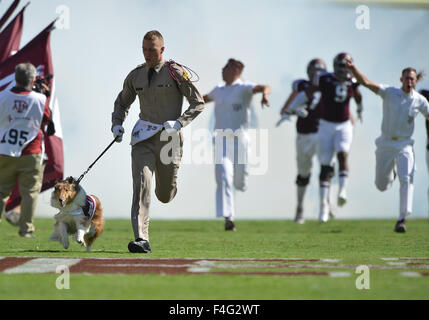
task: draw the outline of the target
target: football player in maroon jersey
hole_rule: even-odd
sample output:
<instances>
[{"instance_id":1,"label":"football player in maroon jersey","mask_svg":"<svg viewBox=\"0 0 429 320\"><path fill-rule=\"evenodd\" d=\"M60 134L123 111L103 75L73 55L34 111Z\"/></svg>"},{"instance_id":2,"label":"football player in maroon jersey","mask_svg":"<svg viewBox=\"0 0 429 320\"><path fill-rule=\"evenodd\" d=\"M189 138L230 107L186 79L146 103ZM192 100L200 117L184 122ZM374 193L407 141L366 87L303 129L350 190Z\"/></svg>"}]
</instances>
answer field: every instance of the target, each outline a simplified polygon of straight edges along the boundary
<instances>
[{"instance_id":1,"label":"football player in maroon jersey","mask_svg":"<svg viewBox=\"0 0 429 320\"><path fill-rule=\"evenodd\" d=\"M333 162L336 154L339 165L339 182L338 205L343 206L347 201L346 186L349 171L348 160L348 155L351 146L353 134L353 125L351 120L350 105L350 100L353 96L358 106L357 110L358 118L362 120L362 96L358 88L358 84L346 66L346 58L352 59L348 53L342 52L335 56L333 63L334 73L323 72L316 75L313 80L312 85L305 91L309 100L317 90L321 92L320 105L320 120L318 134L318 155L321 165L321 169L319 178L320 182L320 207L319 222L327 222L329 218L329 206L328 197L330 185L330 181L334 174Z\"/></svg>"},{"instance_id":2,"label":"football player in maroon jersey","mask_svg":"<svg viewBox=\"0 0 429 320\"><path fill-rule=\"evenodd\" d=\"M296 125L297 134L296 137L296 156L298 173L296 178L297 192L297 205L295 218L295 222L299 224L304 224L303 207L303 201L307 186L309 184L312 166L312 161L313 157L316 153L317 147L317 134L320 115L319 104L320 94L314 94L313 98L302 107L306 116L297 118ZM285 103L280 113L282 117L295 113L295 108L292 110L289 108L298 94L305 91L309 88L315 75L320 72L325 72L327 68L325 62L319 58L315 58L310 61L307 66L307 70L308 80L304 79L295 80L292 84L292 91Z\"/></svg>"}]
</instances>

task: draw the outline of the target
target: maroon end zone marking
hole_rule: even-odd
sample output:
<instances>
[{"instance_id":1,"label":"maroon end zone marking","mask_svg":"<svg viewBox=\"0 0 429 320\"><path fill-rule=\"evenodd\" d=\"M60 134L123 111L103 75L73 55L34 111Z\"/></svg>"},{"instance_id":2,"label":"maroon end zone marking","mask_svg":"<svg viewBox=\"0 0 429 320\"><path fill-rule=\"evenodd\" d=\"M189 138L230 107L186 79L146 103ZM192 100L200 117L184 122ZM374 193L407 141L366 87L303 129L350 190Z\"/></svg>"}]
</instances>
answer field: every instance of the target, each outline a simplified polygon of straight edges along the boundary
<instances>
[{"instance_id":1,"label":"maroon end zone marking","mask_svg":"<svg viewBox=\"0 0 429 320\"><path fill-rule=\"evenodd\" d=\"M254 258L256 259L250 258L211 258L203 259L205 258L202 258L198 259L193 259L191 260L199 261L203 260L208 261L239 261L250 262L254 261L258 262L262 261L271 262L319 262L322 260L320 259L313 259L283 258L270 258L266 259L262 258Z\"/></svg>"},{"instance_id":2,"label":"maroon end zone marking","mask_svg":"<svg viewBox=\"0 0 429 320\"><path fill-rule=\"evenodd\" d=\"M83 259L75 265L70 267L70 272L75 273L112 273L135 274L148 274L152 273L159 274L183 274L190 273L186 270L193 265L194 260L184 259L150 259ZM195 259L195 261L199 261L199 259Z\"/></svg>"},{"instance_id":3,"label":"maroon end zone marking","mask_svg":"<svg viewBox=\"0 0 429 320\"><path fill-rule=\"evenodd\" d=\"M412 260L425 260L429 261L429 258L424 257L408 258L402 257L404 258L398 258L398 260L403 260L407 261Z\"/></svg>"},{"instance_id":4,"label":"maroon end zone marking","mask_svg":"<svg viewBox=\"0 0 429 320\"><path fill-rule=\"evenodd\" d=\"M16 267L25 263L35 258L27 257L6 257L2 259L0 259L0 272L2 272L7 269L11 268Z\"/></svg>"},{"instance_id":5,"label":"maroon end zone marking","mask_svg":"<svg viewBox=\"0 0 429 320\"><path fill-rule=\"evenodd\" d=\"M70 267L70 272L75 273L111 273L134 274L164 274L168 275L179 274L220 274L239 275L241 274L248 275L330 275L326 272L287 272L253 271L249 272L219 271L208 271L204 270L204 266L199 265L198 262L204 261L253 262L251 261L262 262L278 262L293 261L317 262L321 259L278 259L224 258L209 258L205 259L181 258L176 259L166 258L144 258L138 259L134 258L116 259L108 259L99 258L95 259L83 259L76 264ZM190 268L203 268L199 271L191 271ZM213 265L208 268L219 268L219 266Z\"/></svg>"}]
</instances>

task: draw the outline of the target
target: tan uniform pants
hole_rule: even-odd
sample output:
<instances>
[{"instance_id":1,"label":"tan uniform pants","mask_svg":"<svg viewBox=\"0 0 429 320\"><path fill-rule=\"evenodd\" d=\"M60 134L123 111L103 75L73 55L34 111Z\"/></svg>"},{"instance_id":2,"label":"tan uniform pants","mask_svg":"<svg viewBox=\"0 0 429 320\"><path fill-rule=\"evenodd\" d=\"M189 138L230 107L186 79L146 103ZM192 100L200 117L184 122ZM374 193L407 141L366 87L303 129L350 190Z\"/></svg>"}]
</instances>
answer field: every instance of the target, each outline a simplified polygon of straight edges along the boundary
<instances>
[{"instance_id":1,"label":"tan uniform pants","mask_svg":"<svg viewBox=\"0 0 429 320\"><path fill-rule=\"evenodd\" d=\"M18 178L19 192L21 196L21 212L19 222L19 233L22 234L35 231L33 220L38 196L42 187L43 171L43 167L41 163L41 153L20 156L19 158L4 155L0 155L0 212L3 212L6 203Z\"/></svg>"},{"instance_id":2,"label":"tan uniform pants","mask_svg":"<svg viewBox=\"0 0 429 320\"><path fill-rule=\"evenodd\" d=\"M177 174L183 150L183 133L180 131L169 136L164 129L152 137L136 144L132 148L131 156L132 160L133 192L133 198L131 212L132 225L135 238L141 238L149 241L149 209L151 198L151 193L152 177L155 172L155 193L157 197L161 202L166 203L170 202L175 196L177 192ZM161 140L168 137L168 141L161 141Z\"/></svg>"}]
</instances>

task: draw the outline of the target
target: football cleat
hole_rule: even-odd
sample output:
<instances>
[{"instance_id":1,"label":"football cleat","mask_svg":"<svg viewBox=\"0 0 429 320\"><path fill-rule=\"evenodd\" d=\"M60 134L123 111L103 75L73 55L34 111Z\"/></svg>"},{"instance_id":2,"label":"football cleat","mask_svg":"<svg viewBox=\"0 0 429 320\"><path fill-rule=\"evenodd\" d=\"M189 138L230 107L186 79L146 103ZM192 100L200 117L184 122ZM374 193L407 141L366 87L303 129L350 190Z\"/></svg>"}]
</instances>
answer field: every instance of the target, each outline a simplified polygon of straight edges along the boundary
<instances>
[{"instance_id":1,"label":"football cleat","mask_svg":"<svg viewBox=\"0 0 429 320\"><path fill-rule=\"evenodd\" d=\"M303 211L302 207L297 207L295 219L295 223L300 224L304 224L305 222L304 218L303 217Z\"/></svg>"},{"instance_id":2,"label":"football cleat","mask_svg":"<svg viewBox=\"0 0 429 320\"><path fill-rule=\"evenodd\" d=\"M337 203L339 207L341 207L345 205L347 201L347 198L346 191L347 190L343 189L341 190L340 191L338 197Z\"/></svg>"}]
</instances>

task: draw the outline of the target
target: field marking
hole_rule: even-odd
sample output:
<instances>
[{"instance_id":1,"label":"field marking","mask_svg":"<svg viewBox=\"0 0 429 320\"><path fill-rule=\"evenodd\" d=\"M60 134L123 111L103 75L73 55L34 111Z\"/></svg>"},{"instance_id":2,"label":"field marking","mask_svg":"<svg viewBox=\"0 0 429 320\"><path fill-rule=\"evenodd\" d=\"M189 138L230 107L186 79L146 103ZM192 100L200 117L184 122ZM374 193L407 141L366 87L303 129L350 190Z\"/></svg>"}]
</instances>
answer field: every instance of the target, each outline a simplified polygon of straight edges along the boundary
<instances>
[{"instance_id":1,"label":"field marking","mask_svg":"<svg viewBox=\"0 0 429 320\"><path fill-rule=\"evenodd\" d=\"M65 266L70 267L76 264L81 261L81 259L47 258L36 258L26 262L18 266L7 269L2 272L8 274L31 273L50 273L54 272L55 273L58 266Z\"/></svg>"},{"instance_id":2,"label":"field marking","mask_svg":"<svg viewBox=\"0 0 429 320\"><path fill-rule=\"evenodd\" d=\"M0 257L0 270L7 274L28 273L55 273L58 266L68 266L71 273L88 274L157 274L164 275L187 274L230 275L259 275L282 276L328 276L332 278L350 277L353 272L358 265L346 264L339 264L340 259L317 259L283 258L269 259L253 258L150 258L146 257L135 258L50 258L28 257ZM400 276L411 277L429 276L429 272L422 272L429 269L429 263L424 262L427 258L420 258L416 260L408 258L404 261L398 261L404 258L379 258L387 262L383 265L366 265L372 270L401 270ZM415 272L411 269L417 269L421 272Z\"/></svg>"},{"instance_id":3,"label":"field marking","mask_svg":"<svg viewBox=\"0 0 429 320\"><path fill-rule=\"evenodd\" d=\"M404 277L421 277L422 275L421 273L417 272L401 272L400 275Z\"/></svg>"},{"instance_id":4,"label":"field marking","mask_svg":"<svg viewBox=\"0 0 429 320\"><path fill-rule=\"evenodd\" d=\"M405 266L408 264L405 262L394 262L388 261L387 264L393 266Z\"/></svg>"},{"instance_id":5,"label":"field marking","mask_svg":"<svg viewBox=\"0 0 429 320\"><path fill-rule=\"evenodd\" d=\"M351 275L351 273L349 272L329 272L329 276L335 278L346 277L350 277Z\"/></svg>"},{"instance_id":6,"label":"field marking","mask_svg":"<svg viewBox=\"0 0 429 320\"><path fill-rule=\"evenodd\" d=\"M427 257L396 257L393 257L389 258L380 258L381 260L388 261L398 261L403 260L407 261L411 260L412 261L414 260L419 261L424 260L429 261L429 258Z\"/></svg>"}]
</instances>

